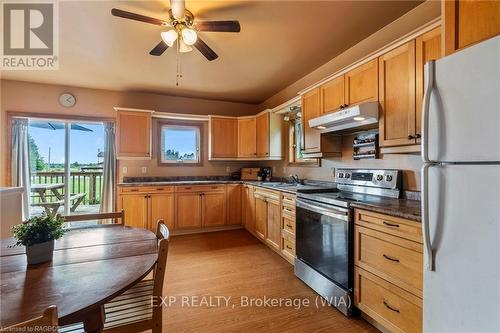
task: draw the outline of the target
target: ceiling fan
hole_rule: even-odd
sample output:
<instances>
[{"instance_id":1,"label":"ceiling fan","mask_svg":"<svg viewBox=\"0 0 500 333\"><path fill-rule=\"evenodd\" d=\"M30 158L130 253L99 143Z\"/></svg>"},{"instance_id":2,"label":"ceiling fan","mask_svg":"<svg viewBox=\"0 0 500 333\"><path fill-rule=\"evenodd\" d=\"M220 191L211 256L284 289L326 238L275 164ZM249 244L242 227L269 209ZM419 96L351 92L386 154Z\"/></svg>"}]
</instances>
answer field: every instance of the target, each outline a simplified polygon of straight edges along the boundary
<instances>
[{"instance_id":1,"label":"ceiling fan","mask_svg":"<svg viewBox=\"0 0 500 333\"><path fill-rule=\"evenodd\" d=\"M170 0L171 6L168 20L163 20L150 17L114 8L111 11L112 15L123 18L134 20L165 27L165 31L161 32L161 40L149 53L154 56L161 56L168 48L173 46L176 41L178 42L178 50L182 53L192 51L192 45L210 61L217 59L218 55L199 37L198 32L240 32L240 26L239 22L235 20L221 21L195 21L195 17L190 11L185 8L185 0Z\"/></svg>"}]
</instances>

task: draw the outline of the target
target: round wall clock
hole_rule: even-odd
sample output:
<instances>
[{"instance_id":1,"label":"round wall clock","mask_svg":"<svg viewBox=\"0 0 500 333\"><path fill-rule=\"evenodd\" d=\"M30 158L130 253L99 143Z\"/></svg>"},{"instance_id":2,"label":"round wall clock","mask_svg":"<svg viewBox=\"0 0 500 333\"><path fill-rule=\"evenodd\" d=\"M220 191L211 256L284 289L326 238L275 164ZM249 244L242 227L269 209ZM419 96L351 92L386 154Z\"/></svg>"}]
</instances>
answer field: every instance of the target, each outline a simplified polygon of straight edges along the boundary
<instances>
[{"instance_id":1,"label":"round wall clock","mask_svg":"<svg viewBox=\"0 0 500 333\"><path fill-rule=\"evenodd\" d=\"M59 102L62 106L67 107L71 107L75 105L76 104L76 100L75 96L69 93L62 93L59 98Z\"/></svg>"}]
</instances>

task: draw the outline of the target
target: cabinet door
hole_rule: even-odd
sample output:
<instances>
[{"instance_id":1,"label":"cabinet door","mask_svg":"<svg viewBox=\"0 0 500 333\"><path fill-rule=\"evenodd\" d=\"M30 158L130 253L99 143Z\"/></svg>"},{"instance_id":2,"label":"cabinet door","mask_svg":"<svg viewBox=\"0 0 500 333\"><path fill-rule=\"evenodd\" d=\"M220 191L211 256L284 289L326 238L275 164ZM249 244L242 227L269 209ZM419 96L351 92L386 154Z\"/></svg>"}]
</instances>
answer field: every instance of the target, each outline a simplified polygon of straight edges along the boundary
<instances>
[{"instance_id":1,"label":"cabinet door","mask_svg":"<svg viewBox=\"0 0 500 333\"><path fill-rule=\"evenodd\" d=\"M210 131L211 157L218 158L236 157L237 155L238 122L236 118L224 118L210 117Z\"/></svg>"},{"instance_id":2,"label":"cabinet door","mask_svg":"<svg viewBox=\"0 0 500 333\"><path fill-rule=\"evenodd\" d=\"M238 119L238 157L255 157L257 154L257 146L256 131L256 120L255 116L250 118Z\"/></svg>"},{"instance_id":3,"label":"cabinet door","mask_svg":"<svg viewBox=\"0 0 500 333\"><path fill-rule=\"evenodd\" d=\"M201 197L201 193L176 193L175 197L176 215L176 229L195 228L200 228L202 224L201 218L202 216Z\"/></svg>"},{"instance_id":4,"label":"cabinet door","mask_svg":"<svg viewBox=\"0 0 500 333\"><path fill-rule=\"evenodd\" d=\"M244 200L244 207L243 222L247 230L252 233L255 233L255 208L254 187L246 185L245 187Z\"/></svg>"},{"instance_id":5,"label":"cabinet door","mask_svg":"<svg viewBox=\"0 0 500 333\"><path fill-rule=\"evenodd\" d=\"M227 207L227 216L226 225L240 225L242 221L242 184L228 184L227 187L226 197Z\"/></svg>"},{"instance_id":6,"label":"cabinet door","mask_svg":"<svg viewBox=\"0 0 500 333\"><path fill-rule=\"evenodd\" d=\"M259 196L255 196L255 233L260 239L265 240L267 235L267 203L264 198Z\"/></svg>"},{"instance_id":7,"label":"cabinet door","mask_svg":"<svg viewBox=\"0 0 500 333\"><path fill-rule=\"evenodd\" d=\"M121 201L122 209L124 210L125 218L125 222L127 226L142 228L149 228L148 219L148 194L138 194L136 195L121 195Z\"/></svg>"},{"instance_id":8,"label":"cabinet door","mask_svg":"<svg viewBox=\"0 0 500 333\"><path fill-rule=\"evenodd\" d=\"M456 51L500 34L500 1L495 1L448 0L442 2L442 15L444 15L445 33L445 55L448 55Z\"/></svg>"},{"instance_id":9,"label":"cabinet door","mask_svg":"<svg viewBox=\"0 0 500 333\"><path fill-rule=\"evenodd\" d=\"M321 86L321 113L327 113L338 110L341 106L345 104L344 95L345 97L344 86L344 77L343 75L328 82Z\"/></svg>"},{"instance_id":10,"label":"cabinet door","mask_svg":"<svg viewBox=\"0 0 500 333\"><path fill-rule=\"evenodd\" d=\"M202 214L203 218L203 223L201 224L205 227L221 226L225 224L226 216L226 192L204 192L202 195L202 204L203 210Z\"/></svg>"},{"instance_id":11,"label":"cabinet door","mask_svg":"<svg viewBox=\"0 0 500 333\"><path fill-rule=\"evenodd\" d=\"M441 56L441 27L438 27L416 38L415 54L416 54L416 107L416 132L418 138L421 134L421 122L422 104L425 84L424 79L424 65L429 61L439 59ZM421 140L417 138L417 143Z\"/></svg>"},{"instance_id":12,"label":"cabinet door","mask_svg":"<svg viewBox=\"0 0 500 333\"><path fill-rule=\"evenodd\" d=\"M411 41L379 57L379 97L381 116L379 123L379 128L380 146L392 146L416 144L415 131L415 63L415 41Z\"/></svg>"},{"instance_id":13,"label":"cabinet door","mask_svg":"<svg viewBox=\"0 0 500 333\"><path fill-rule=\"evenodd\" d=\"M321 115L320 96L320 92L319 87L313 90L306 93L302 96L302 118L303 130L304 152L309 153L317 153L321 151L320 143L321 139L320 133L316 129L309 127L309 120L317 117Z\"/></svg>"},{"instance_id":14,"label":"cabinet door","mask_svg":"<svg viewBox=\"0 0 500 333\"><path fill-rule=\"evenodd\" d=\"M157 224L158 220L163 219L165 224L170 230L174 230L175 215L174 198L174 194L170 193L171 194L150 194L150 217L149 222L150 230L156 233Z\"/></svg>"},{"instance_id":15,"label":"cabinet door","mask_svg":"<svg viewBox=\"0 0 500 333\"><path fill-rule=\"evenodd\" d=\"M281 236L281 210L280 203L272 200L267 200L267 236L266 240L267 244L271 246L274 249L278 251L280 250Z\"/></svg>"},{"instance_id":16,"label":"cabinet door","mask_svg":"<svg viewBox=\"0 0 500 333\"><path fill-rule=\"evenodd\" d=\"M141 157L146 159L151 157L151 112L138 112L118 111L117 114L116 142L117 150L117 158L123 158L132 157L139 158Z\"/></svg>"},{"instance_id":17,"label":"cabinet door","mask_svg":"<svg viewBox=\"0 0 500 333\"><path fill-rule=\"evenodd\" d=\"M361 103L361 102L376 101L378 100L378 78L377 67L378 69L377 59L373 59L373 60L357 67L351 70L345 74L345 104L349 105L349 106Z\"/></svg>"},{"instance_id":18,"label":"cabinet door","mask_svg":"<svg viewBox=\"0 0 500 333\"><path fill-rule=\"evenodd\" d=\"M256 117L256 147L257 157L269 157L269 112L264 112Z\"/></svg>"}]
</instances>

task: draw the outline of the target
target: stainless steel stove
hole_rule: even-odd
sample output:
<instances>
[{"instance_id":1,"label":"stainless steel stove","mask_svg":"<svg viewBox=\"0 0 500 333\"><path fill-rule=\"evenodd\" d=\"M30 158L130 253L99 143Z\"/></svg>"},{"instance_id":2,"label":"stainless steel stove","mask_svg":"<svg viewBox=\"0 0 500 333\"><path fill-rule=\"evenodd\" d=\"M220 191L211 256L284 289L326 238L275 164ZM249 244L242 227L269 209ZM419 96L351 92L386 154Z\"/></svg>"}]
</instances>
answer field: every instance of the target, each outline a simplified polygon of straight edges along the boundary
<instances>
[{"instance_id":1,"label":"stainless steel stove","mask_svg":"<svg viewBox=\"0 0 500 333\"><path fill-rule=\"evenodd\" d=\"M297 191L296 214L296 246L295 275L301 279L332 305L336 307L347 316L355 313L352 296L353 288L353 218L351 202L373 202L380 198L400 198L402 175L402 170L343 169L338 169L335 178L336 188L321 190L301 190Z\"/></svg>"}]
</instances>

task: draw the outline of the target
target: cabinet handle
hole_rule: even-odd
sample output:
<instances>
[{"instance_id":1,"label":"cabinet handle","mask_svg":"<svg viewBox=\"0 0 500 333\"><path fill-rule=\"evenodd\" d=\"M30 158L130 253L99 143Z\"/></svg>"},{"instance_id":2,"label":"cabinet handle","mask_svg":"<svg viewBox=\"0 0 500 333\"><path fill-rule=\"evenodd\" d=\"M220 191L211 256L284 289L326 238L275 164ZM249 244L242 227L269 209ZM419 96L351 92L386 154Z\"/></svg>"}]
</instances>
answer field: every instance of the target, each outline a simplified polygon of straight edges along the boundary
<instances>
[{"instance_id":1,"label":"cabinet handle","mask_svg":"<svg viewBox=\"0 0 500 333\"><path fill-rule=\"evenodd\" d=\"M413 135L408 135L408 139L411 140L417 138Z\"/></svg>"},{"instance_id":2,"label":"cabinet handle","mask_svg":"<svg viewBox=\"0 0 500 333\"><path fill-rule=\"evenodd\" d=\"M399 224L390 223L386 221L383 221L383 224L390 227L395 227L399 228Z\"/></svg>"},{"instance_id":3,"label":"cabinet handle","mask_svg":"<svg viewBox=\"0 0 500 333\"><path fill-rule=\"evenodd\" d=\"M184 189L189 190L193 188L190 187L184 187Z\"/></svg>"},{"instance_id":4,"label":"cabinet handle","mask_svg":"<svg viewBox=\"0 0 500 333\"><path fill-rule=\"evenodd\" d=\"M400 313L400 310L390 306L386 300L383 300L383 303L386 307L392 311L399 313Z\"/></svg>"},{"instance_id":5,"label":"cabinet handle","mask_svg":"<svg viewBox=\"0 0 500 333\"><path fill-rule=\"evenodd\" d=\"M348 104L345 104L343 105L345 109L346 108L348 107Z\"/></svg>"},{"instance_id":6,"label":"cabinet handle","mask_svg":"<svg viewBox=\"0 0 500 333\"><path fill-rule=\"evenodd\" d=\"M292 248L290 246L286 245L286 248L290 250L292 250Z\"/></svg>"},{"instance_id":7,"label":"cabinet handle","mask_svg":"<svg viewBox=\"0 0 500 333\"><path fill-rule=\"evenodd\" d=\"M420 139L421 138L421 134L417 134L416 133L415 138Z\"/></svg>"},{"instance_id":8,"label":"cabinet handle","mask_svg":"<svg viewBox=\"0 0 500 333\"><path fill-rule=\"evenodd\" d=\"M288 224L286 224L287 227L292 228L292 225Z\"/></svg>"},{"instance_id":9,"label":"cabinet handle","mask_svg":"<svg viewBox=\"0 0 500 333\"><path fill-rule=\"evenodd\" d=\"M343 109L345 107L342 105L340 105L340 109Z\"/></svg>"},{"instance_id":10,"label":"cabinet handle","mask_svg":"<svg viewBox=\"0 0 500 333\"><path fill-rule=\"evenodd\" d=\"M140 190L138 189L132 189L129 191L134 192L136 192Z\"/></svg>"},{"instance_id":11,"label":"cabinet handle","mask_svg":"<svg viewBox=\"0 0 500 333\"><path fill-rule=\"evenodd\" d=\"M147 194L146 196L145 194L144 198L148 198Z\"/></svg>"},{"instance_id":12,"label":"cabinet handle","mask_svg":"<svg viewBox=\"0 0 500 333\"><path fill-rule=\"evenodd\" d=\"M163 188L156 188L157 191L162 191L165 189Z\"/></svg>"},{"instance_id":13,"label":"cabinet handle","mask_svg":"<svg viewBox=\"0 0 500 333\"><path fill-rule=\"evenodd\" d=\"M400 260L391 256L389 256L385 254L383 254L383 257L388 260L396 262L399 262Z\"/></svg>"},{"instance_id":14,"label":"cabinet handle","mask_svg":"<svg viewBox=\"0 0 500 333\"><path fill-rule=\"evenodd\" d=\"M219 186L213 186L210 188L215 189L219 188L217 187Z\"/></svg>"}]
</instances>

